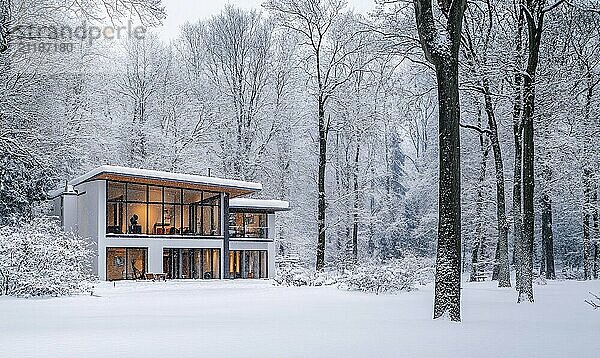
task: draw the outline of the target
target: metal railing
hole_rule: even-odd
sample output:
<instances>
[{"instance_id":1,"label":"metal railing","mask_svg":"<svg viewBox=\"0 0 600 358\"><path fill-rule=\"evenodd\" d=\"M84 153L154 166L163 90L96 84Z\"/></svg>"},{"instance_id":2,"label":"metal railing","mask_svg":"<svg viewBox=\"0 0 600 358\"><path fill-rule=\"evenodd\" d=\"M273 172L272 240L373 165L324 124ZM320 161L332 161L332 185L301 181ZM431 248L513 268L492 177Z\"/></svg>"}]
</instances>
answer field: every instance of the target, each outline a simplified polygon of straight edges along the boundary
<instances>
[{"instance_id":1,"label":"metal railing","mask_svg":"<svg viewBox=\"0 0 600 358\"><path fill-rule=\"evenodd\" d=\"M229 225L229 238L261 238L265 239L268 238L268 227L253 227L233 226Z\"/></svg>"}]
</instances>

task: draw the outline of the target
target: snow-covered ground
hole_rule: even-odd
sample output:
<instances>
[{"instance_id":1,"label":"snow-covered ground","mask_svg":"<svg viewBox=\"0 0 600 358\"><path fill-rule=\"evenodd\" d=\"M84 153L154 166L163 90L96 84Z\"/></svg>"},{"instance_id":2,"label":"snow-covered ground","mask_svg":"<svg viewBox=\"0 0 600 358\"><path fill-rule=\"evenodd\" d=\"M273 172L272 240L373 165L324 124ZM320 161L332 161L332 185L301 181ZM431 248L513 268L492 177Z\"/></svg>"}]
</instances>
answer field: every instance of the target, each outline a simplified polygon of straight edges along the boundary
<instances>
[{"instance_id":1,"label":"snow-covered ground","mask_svg":"<svg viewBox=\"0 0 600 358\"><path fill-rule=\"evenodd\" d=\"M393 295L376 295L343 291L332 288L284 288L271 286L267 281L172 281L164 283L118 282L115 287L109 283L100 283L94 293L100 297L84 296L47 299L26 299L0 298L0 357L324 357L600 357L600 313L584 303L589 291L600 292L600 282L559 281L535 287L536 300L534 304L516 304L514 289L499 290L490 282L465 285L463 292L463 323L431 320L432 302L432 289L429 285L415 292Z\"/></svg>"}]
</instances>

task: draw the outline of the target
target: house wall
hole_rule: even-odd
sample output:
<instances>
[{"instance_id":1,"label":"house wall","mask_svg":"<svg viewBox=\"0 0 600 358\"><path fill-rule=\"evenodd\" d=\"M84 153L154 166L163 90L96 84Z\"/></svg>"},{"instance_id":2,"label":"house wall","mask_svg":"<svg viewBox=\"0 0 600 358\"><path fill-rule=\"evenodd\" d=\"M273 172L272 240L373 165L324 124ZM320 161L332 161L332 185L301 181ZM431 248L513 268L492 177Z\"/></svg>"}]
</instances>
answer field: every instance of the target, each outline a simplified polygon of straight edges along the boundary
<instances>
[{"instance_id":1,"label":"house wall","mask_svg":"<svg viewBox=\"0 0 600 358\"><path fill-rule=\"evenodd\" d=\"M267 214L268 238L270 241L268 247L269 252L268 259L268 266L269 278L274 278L275 274L275 245L274 241L278 234L276 229L275 214L273 213Z\"/></svg>"},{"instance_id":2,"label":"house wall","mask_svg":"<svg viewBox=\"0 0 600 358\"><path fill-rule=\"evenodd\" d=\"M71 230L75 232L79 232L78 223L78 197L76 192L69 192L65 193L54 202L58 205L58 211L61 212L61 223L65 231Z\"/></svg>"},{"instance_id":3,"label":"house wall","mask_svg":"<svg viewBox=\"0 0 600 358\"><path fill-rule=\"evenodd\" d=\"M89 182L83 183L75 187L77 194L76 198L77 206L76 204L77 211L76 215L77 219L77 231L79 235L87 239L90 243L95 253L92 264L93 270L93 274L98 275L100 258L98 254L98 248L100 244L100 230L104 228L105 219L105 205L100 205L105 199L105 185L104 181L98 180ZM64 197L67 198L66 194Z\"/></svg>"}]
</instances>

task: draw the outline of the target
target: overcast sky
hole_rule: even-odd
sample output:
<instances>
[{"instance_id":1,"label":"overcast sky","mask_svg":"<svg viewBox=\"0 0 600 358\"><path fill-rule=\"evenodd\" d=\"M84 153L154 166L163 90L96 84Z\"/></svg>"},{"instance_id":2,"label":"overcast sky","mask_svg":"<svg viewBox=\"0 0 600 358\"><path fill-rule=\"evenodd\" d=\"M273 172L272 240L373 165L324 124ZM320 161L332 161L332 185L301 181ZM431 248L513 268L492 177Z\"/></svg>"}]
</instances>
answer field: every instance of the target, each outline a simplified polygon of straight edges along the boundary
<instances>
[{"instance_id":1,"label":"overcast sky","mask_svg":"<svg viewBox=\"0 0 600 358\"><path fill-rule=\"evenodd\" d=\"M167 17L163 22L164 24L159 31L161 37L165 40L169 40L175 38L178 33L179 26L188 21L193 22L201 19L205 19L220 12L226 4L231 4L248 9L260 9L264 0L168 0L163 0L163 3L166 7ZM350 7L361 13L366 13L374 7L375 0L347 0L349 9Z\"/></svg>"}]
</instances>

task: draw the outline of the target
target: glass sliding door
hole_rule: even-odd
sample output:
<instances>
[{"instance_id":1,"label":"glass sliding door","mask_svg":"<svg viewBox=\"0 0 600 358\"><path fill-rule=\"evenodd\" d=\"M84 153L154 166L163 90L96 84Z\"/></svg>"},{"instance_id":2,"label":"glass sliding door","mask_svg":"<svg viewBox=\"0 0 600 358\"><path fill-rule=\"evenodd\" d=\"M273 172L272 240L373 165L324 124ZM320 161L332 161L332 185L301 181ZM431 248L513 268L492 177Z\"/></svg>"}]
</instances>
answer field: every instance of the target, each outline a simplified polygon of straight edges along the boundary
<instances>
[{"instance_id":1,"label":"glass sliding door","mask_svg":"<svg viewBox=\"0 0 600 358\"><path fill-rule=\"evenodd\" d=\"M190 249L168 248L163 250L163 268L167 278L172 279L207 279L220 278L220 260L219 249Z\"/></svg>"},{"instance_id":2,"label":"glass sliding door","mask_svg":"<svg viewBox=\"0 0 600 358\"><path fill-rule=\"evenodd\" d=\"M268 270L267 251L259 250L232 250L229 252L230 258L229 268L230 272L230 277L235 278L245 278L249 279L256 278L268 278Z\"/></svg>"}]
</instances>

